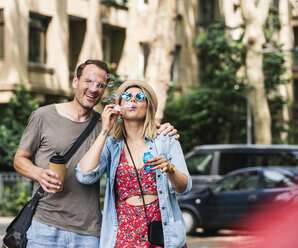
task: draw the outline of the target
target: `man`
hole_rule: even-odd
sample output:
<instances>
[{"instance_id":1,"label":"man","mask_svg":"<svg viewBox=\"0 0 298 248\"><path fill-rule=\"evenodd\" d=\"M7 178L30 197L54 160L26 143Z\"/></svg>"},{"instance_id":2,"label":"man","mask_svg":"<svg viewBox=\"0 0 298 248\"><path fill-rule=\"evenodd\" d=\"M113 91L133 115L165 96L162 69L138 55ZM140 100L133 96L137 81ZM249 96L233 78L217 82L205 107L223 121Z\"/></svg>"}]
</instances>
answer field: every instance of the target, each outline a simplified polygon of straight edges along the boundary
<instances>
[{"instance_id":1,"label":"man","mask_svg":"<svg viewBox=\"0 0 298 248\"><path fill-rule=\"evenodd\" d=\"M76 247L98 247L99 241L101 218L101 212L99 204L99 182L88 186L79 183L75 176L75 168L81 157L85 154L100 132L101 128L101 121L97 125L68 163L62 191L56 193L49 189L59 189L61 183L56 179L58 175L49 169L49 159L57 153L65 154L78 137L88 125L94 113L93 108L101 99L107 84L106 75L110 72L105 62L97 60L88 60L78 67L72 85L75 90L75 95L73 100L69 102L44 106L33 112L29 119L28 125L23 134L14 159L14 166L17 172L35 181L34 182L33 194L38 188L40 184L45 191L45 196L40 200L31 226L27 232L28 247L45 247L49 248ZM175 134L173 127L168 124L160 128L160 132ZM34 163L30 160L34 157Z\"/></svg>"}]
</instances>

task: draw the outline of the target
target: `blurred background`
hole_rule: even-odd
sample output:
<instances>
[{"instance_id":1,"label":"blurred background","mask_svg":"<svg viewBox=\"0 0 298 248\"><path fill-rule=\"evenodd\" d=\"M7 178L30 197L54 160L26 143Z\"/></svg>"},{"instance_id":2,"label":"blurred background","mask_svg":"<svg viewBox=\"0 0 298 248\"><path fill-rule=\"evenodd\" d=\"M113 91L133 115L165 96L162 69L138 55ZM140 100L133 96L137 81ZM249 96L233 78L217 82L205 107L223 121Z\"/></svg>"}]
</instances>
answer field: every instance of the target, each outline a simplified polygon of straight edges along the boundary
<instances>
[{"instance_id":1,"label":"blurred background","mask_svg":"<svg viewBox=\"0 0 298 248\"><path fill-rule=\"evenodd\" d=\"M207 144L244 144L249 145L298 144L298 0L188 0L184 1L142 0L0 0L0 215L15 215L31 194L31 182L15 173L12 165L13 157L30 113L39 106L71 100L73 96L72 81L76 67L87 59L100 59L106 61L116 78L115 90L125 79L139 78L146 81L155 89L160 103L155 121L162 122L170 122L178 131L181 136L180 141L185 154L192 151L194 147ZM101 102L95 107L100 113L105 103ZM105 93L108 97L113 89L108 89ZM264 164L251 164L257 166Z\"/></svg>"}]
</instances>

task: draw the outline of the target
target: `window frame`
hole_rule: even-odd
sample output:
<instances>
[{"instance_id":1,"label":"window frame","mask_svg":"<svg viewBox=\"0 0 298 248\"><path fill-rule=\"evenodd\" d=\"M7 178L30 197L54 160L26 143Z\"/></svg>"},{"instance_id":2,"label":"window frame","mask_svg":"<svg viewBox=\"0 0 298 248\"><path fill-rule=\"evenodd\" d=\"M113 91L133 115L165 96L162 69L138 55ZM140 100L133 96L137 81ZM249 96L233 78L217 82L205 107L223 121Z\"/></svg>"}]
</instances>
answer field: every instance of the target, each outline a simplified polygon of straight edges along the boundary
<instances>
[{"instance_id":1,"label":"window frame","mask_svg":"<svg viewBox=\"0 0 298 248\"><path fill-rule=\"evenodd\" d=\"M31 12L29 15L28 23L29 27L29 44L28 61L31 63L46 64L47 60L47 31L51 18L47 16L42 15ZM35 27L33 21L36 21Z\"/></svg>"}]
</instances>

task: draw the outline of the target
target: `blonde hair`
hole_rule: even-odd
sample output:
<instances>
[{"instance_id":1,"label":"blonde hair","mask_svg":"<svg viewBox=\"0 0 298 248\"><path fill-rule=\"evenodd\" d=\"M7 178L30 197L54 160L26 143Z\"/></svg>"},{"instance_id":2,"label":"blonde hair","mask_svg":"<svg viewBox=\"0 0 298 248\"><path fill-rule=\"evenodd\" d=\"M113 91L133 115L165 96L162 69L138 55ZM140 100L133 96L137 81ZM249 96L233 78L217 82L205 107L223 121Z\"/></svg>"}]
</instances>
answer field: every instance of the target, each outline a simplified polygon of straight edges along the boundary
<instances>
[{"instance_id":1,"label":"blonde hair","mask_svg":"<svg viewBox=\"0 0 298 248\"><path fill-rule=\"evenodd\" d=\"M128 89L134 87L140 88L146 95L147 107L146 112L143 129L142 135L146 138L152 140L157 137L157 130L156 125L154 120L156 112L156 110L153 106L153 101L151 96L149 92L143 87L136 85L132 85L134 86L129 86L129 87L118 92L118 97L117 102L120 106L122 100L121 96L123 92L124 92ZM112 132L112 137L116 139L126 138L126 134L125 129L124 122L118 122L119 119L115 121Z\"/></svg>"}]
</instances>

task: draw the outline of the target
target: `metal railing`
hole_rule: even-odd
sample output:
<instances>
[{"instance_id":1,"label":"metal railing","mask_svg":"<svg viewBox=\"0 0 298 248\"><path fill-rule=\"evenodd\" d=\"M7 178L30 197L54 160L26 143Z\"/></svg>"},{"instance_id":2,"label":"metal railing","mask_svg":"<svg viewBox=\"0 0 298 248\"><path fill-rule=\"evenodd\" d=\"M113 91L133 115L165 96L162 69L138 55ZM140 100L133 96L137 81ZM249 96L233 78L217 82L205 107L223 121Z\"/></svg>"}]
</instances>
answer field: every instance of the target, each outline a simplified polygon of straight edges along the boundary
<instances>
[{"instance_id":1,"label":"metal railing","mask_svg":"<svg viewBox=\"0 0 298 248\"><path fill-rule=\"evenodd\" d=\"M29 195L33 194L32 193L33 181L29 179L24 177L18 173L16 172L1 172L0 175L0 200L3 199L4 193L5 188L15 189L17 191L17 187L13 187L19 183L25 183L25 190L23 187L22 191L25 191ZM106 180L103 176L100 180L100 195L102 198L105 194L105 190ZM19 193L21 192L11 192L14 193Z\"/></svg>"},{"instance_id":2,"label":"metal railing","mask_svg":"<svg viewBox=\"0 0 298 248\"><path fill-rule=\"evenodd\" d=\"M16 172L1 172L0 175L0 201L3 197L5 188L9 187L12 191L13 189L16 191L18 190L18 188L14 186L20 183L25 183L25 189L22 189L23 192L24 190L29 195L31 195L32 189L32 181L29 179L24 177ZM19 192L12 192L15 193L19 193Z\"/></svg>"}]
</instances>

